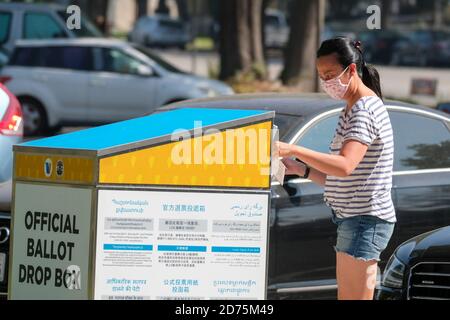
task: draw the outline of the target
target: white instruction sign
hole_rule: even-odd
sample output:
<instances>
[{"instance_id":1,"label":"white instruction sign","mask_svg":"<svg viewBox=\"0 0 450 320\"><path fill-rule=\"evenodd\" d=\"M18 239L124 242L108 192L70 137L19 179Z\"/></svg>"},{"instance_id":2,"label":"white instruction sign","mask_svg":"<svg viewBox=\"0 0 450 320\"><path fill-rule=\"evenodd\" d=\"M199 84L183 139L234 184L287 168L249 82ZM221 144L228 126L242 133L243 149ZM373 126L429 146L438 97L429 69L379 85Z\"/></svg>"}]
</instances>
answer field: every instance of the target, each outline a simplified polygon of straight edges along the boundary
<instances>
[{"instance_id":1,"label":"white instruction sign","mask_svg":"<svg viewBox=\"0 0 450 320\"><path fill-rule=\"evenodd\" d=\"M267 246L269 193L228 193L164 191L136 191L100 190L98 200L95 288L95 299L148 300L181 299L265 299L267 262Z\"/></svg>"}]
</instances>

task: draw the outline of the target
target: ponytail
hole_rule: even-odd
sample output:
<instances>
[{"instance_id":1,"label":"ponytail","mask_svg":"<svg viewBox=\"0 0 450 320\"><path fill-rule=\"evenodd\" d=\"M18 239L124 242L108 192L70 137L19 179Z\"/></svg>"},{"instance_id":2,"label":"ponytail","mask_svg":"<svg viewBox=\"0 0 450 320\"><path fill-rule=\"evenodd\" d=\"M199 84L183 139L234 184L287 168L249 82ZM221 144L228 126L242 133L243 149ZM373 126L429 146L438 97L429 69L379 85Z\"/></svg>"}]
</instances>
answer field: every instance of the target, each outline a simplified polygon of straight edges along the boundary
<instances>
[{"instance_id":1,"label":"ponytail","mask_svg":"<svg viewBox=\"0 0 450 320\"><path fill-rule=\"evenodd\" d=\"M383 100L383 95L382 93L379 74L376 68L372 65L367 65L364 61L362 69L362 80L365 85L376 93L379 98Z\"/></svg>"}]
</instances>

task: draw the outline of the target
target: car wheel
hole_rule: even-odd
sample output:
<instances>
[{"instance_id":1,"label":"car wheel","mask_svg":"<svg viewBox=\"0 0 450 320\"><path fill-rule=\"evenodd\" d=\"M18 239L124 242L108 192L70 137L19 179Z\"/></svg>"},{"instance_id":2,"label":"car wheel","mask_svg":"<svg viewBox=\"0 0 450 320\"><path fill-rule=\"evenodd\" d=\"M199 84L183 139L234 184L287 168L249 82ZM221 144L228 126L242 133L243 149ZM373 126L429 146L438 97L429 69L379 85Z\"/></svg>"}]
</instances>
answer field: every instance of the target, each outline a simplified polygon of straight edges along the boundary
<instances>
[{"instance_id":1,"label":"car wheel","mask_svg":"<svg viewBox=\"0 0 450 320\"><path fill-rule=\"evenodd\" d=\"M47 119L45 110L43 106L37 101L33 99L27 98L19 98L20 103L21 103L24 120L24 136L34 136L45 133L47 126Z\"/></svg>"}]
</instances>

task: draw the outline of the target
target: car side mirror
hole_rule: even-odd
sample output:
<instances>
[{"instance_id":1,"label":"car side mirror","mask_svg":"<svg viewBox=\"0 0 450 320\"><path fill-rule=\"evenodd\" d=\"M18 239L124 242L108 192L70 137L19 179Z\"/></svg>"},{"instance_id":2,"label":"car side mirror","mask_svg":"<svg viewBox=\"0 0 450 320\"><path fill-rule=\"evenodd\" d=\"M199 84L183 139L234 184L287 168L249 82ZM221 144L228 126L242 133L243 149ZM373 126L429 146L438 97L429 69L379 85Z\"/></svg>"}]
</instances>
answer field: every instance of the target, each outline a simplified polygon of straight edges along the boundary
<instances>
[{"instance_id":1,"label":"car side mirror","mask_svg":"<svg viewBox=\"0 0 450 320\"><path fill-rule=\"evenodd\" d=\"M151 67L144 65L139 65L137 69L137 73L139 76L146 77L150 77L154 75L154 73Z\"/></svg>"}]
</instances>

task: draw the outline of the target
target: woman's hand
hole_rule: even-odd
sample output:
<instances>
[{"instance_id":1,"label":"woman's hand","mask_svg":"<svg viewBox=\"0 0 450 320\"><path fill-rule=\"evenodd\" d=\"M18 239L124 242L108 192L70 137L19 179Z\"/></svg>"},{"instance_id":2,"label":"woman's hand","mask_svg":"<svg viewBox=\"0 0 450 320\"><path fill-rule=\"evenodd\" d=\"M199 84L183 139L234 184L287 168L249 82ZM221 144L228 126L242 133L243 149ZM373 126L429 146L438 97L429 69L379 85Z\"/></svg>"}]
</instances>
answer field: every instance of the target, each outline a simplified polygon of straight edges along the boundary
<instances>
[{"instance_id":1,"label":"woman's hand","mask_svg":"<svg viewBox=\"0 0 450 320\"><path fill-rule=\"evenodd\" d=\"M278 141L277 143L276 141L276 146L278 153L279 157L286 158L292 157L293 155L293 146L289 144L288 144Z\"/></svg>"}]
</instances>

